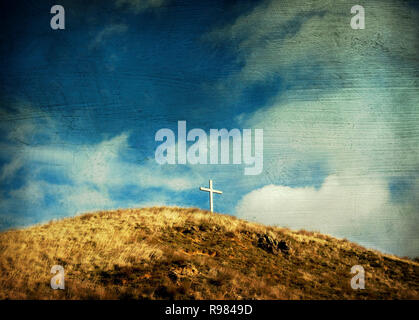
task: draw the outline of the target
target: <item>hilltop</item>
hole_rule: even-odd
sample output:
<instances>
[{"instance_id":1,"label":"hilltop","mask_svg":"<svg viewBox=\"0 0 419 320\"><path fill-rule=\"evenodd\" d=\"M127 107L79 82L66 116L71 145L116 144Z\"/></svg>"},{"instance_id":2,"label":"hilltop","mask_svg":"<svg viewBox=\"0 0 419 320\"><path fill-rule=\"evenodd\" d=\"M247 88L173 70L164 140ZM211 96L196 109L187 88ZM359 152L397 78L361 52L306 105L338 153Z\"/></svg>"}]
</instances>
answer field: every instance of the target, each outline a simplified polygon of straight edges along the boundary
<instances>
[{"instance_id":1,"label":"hilltop","mask_svg":"<svg viewBox=\"0 0 419 320\"><path fill-rule=\"evenodd\" d=\"M345 240L309 231L296 231L244 221L228 215L214 214L194 208L189 209L160 207L156 208L116 210L90 213L17 230L11 230L0 233L0 299L7 299L419 299L419 263L370 250ZM50 286L52 265L62 265L65 269L65 290L52 290ZM349 272L354 265L362 265L366 273L364 290L353 290L349 284L353 275Z\"/></svg>"}]
</instances>

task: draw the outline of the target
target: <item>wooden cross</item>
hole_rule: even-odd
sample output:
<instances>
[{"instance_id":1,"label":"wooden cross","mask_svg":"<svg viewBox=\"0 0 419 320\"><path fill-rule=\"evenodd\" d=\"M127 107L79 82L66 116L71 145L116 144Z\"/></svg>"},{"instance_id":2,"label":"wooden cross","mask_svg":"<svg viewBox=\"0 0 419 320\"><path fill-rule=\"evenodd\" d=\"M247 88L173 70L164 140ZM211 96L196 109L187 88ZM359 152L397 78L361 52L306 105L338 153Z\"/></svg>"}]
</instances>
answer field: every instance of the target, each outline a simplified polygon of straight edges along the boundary
<instances>
[{"instance_id":1,"label":"wooden cross","mask_svg":"<svg viewBox=\"0 0 419 320\"><path fill-rule=\"evenodd\" d=\"M209 188L201 187L200 188L201 192L202 191L210 192L209 193L210 211L213 212L213 193L222 194L222 191L214 190L213 187L212 180L209 180Z\"/></svg>"}]
</instances>

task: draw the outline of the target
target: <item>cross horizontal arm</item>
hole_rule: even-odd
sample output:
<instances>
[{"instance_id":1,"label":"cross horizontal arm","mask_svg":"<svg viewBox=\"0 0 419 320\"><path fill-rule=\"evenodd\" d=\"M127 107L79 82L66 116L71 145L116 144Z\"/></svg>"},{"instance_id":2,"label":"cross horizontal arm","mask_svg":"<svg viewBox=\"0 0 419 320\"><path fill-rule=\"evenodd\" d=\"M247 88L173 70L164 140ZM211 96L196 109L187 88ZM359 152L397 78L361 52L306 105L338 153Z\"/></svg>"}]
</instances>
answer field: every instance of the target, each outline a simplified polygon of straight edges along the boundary
<instances>
[{"instance_id":1,"label":"cross horizontal arm","mask_svg":"<svg viewBox=\"0 0 419 320\"><path fill-rule=\"evenodd\" d=\"M212 189L201 187L200 186L200 190L203 191L211 192L219 194L222 194L222 191L220 191Z\"/></svg>"}]
</instances>

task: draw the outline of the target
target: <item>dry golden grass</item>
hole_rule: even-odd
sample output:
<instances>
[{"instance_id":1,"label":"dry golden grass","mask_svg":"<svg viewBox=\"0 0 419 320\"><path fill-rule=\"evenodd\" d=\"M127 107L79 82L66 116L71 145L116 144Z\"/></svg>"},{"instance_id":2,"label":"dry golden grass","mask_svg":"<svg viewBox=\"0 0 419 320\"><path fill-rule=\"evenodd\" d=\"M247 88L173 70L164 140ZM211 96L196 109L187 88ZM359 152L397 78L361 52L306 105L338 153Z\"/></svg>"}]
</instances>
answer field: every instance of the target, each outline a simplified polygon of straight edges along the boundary
<instances>
[{"instance_id":1,"label":"dry golden grass","mask_svg":"<svg viewBox=\"0 0 419 320\"><path fill-rule=\"evenodd\" d=\"M156 208L119 210L92 213L19 230L10 230L0 234L0 299L223 299L419 299L419 264L413 261L379 253L349 242L317 233L304 231L294 231L247 222L228 215L212 214L203 210L160 207ZM354 290L350 288L351 266L360 264L366 270L366 290ZM258 247L258 239L264 235L286 243L290 250L271 253ZM54 290L50 289L51 269L52 265L62 265L65 269L65 290Z\"/></svg>"}]
</instances>

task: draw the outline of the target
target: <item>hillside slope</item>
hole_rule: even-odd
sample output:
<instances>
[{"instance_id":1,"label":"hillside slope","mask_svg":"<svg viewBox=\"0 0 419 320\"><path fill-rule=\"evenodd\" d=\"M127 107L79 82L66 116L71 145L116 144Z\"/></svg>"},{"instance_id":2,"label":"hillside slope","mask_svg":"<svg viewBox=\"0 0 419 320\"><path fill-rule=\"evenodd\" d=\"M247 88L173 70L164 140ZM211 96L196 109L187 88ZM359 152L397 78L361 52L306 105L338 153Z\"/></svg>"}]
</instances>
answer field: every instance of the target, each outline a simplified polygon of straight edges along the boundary
<instances>
[{"instance_id":1,"label":"hillside slope","mask_svg":"<svg viewBox=\"0 0 419 320\"><path fill-rule=\"evenodd\" d=\"M123 298L146 299L380 299L419 299L419 264L363 248L355 244L320 234L303 231L298 232L251 223L226 215L214 214L196 209L164 208L133 209L91 213L18 230L7 231L0 234L0 299L119 299ZM365 290L353 290L349 284L353 275L349 272L354 265L362 265L366 271ZM62 265L65 269L65 290L52 290L50 286L52 265Z\"/></svg>"}]
</instances>

